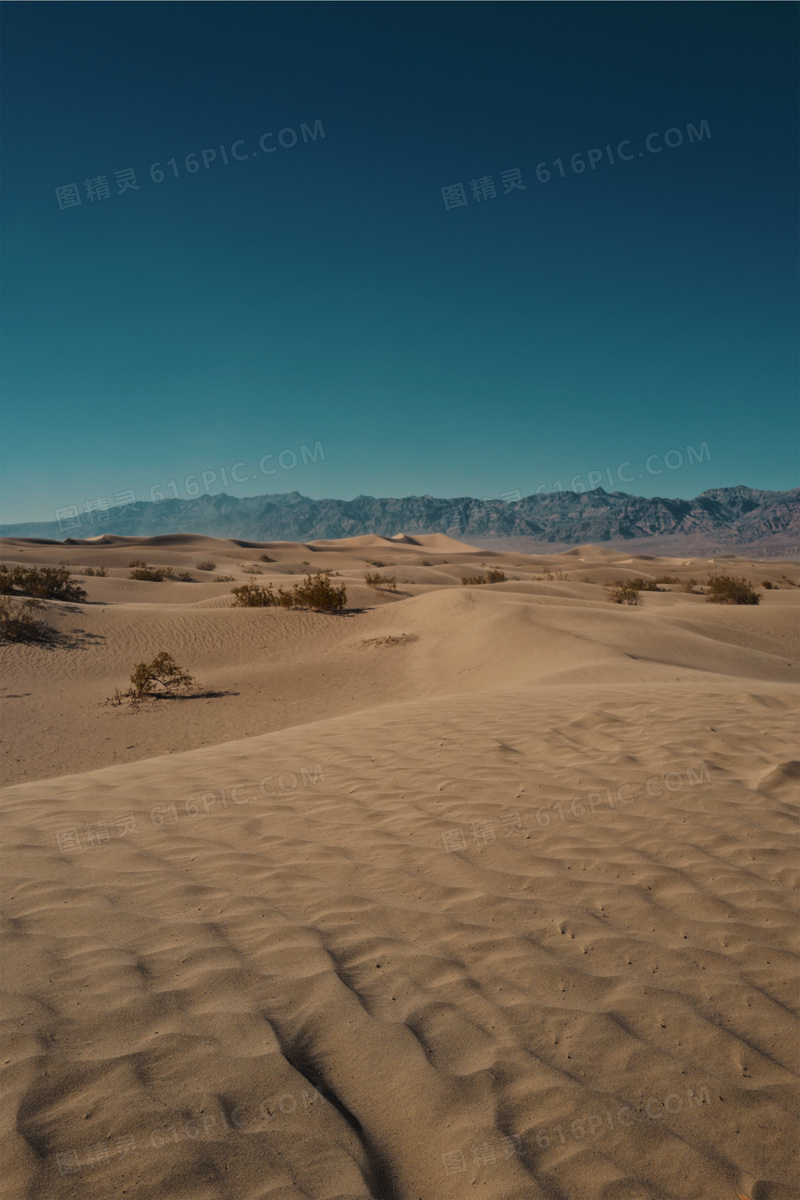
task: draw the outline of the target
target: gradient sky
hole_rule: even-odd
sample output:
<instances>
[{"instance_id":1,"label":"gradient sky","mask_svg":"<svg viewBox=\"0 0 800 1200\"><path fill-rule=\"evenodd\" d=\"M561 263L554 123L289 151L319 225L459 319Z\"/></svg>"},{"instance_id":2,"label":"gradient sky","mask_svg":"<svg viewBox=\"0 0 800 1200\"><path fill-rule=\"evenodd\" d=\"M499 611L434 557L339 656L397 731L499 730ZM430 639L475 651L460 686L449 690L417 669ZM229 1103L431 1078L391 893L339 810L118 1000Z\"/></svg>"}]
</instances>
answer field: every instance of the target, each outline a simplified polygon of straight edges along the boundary
<instances>
[{"instance_id":1,"label":"gradient sky","mask_svg":"<svg viewBox=\"0 0 800 1200\"><path fill-rule=\"evenodd\" d=\"M3 15L3 521L53 520L54 510L131 491L142 501L158 485L183 499L206 470L206 490L241 495L298 490L309 497L418 494L490 496L598 481L608 490L619 463L630 462L616 488L639 494L692 497L707 488L738 484L777 489L797 486L797 7L789 3L607 4L280 4L7 3ZM258 138L284 129L297 131L298 144L263 154ZM573 173L570 160L597 147L604 155L594 169ZM61 210L55 189L75 182L83 203ZM105 175L111 195L89 202L83 182ZM462 183L469 202L447 209L440 189ZM473 200L469 182L493 178L496 197ZM139 189L119 193L114 173L133 167ZM505 193L501 173L517 168L525 187ZM300 447L320 442L325 458L303 463ZM687 127L706 120L710 136L690 143ZM300 129L319 120L325 136L303 142ZM683 144L666 148L666 130L681 131ZM205 169L200 152L213 148L218 157ZM159 184L149 177L154 162L167 174ZM537 181L539 163L548 163L550 181Z\"/></svg>"}]
</instances>

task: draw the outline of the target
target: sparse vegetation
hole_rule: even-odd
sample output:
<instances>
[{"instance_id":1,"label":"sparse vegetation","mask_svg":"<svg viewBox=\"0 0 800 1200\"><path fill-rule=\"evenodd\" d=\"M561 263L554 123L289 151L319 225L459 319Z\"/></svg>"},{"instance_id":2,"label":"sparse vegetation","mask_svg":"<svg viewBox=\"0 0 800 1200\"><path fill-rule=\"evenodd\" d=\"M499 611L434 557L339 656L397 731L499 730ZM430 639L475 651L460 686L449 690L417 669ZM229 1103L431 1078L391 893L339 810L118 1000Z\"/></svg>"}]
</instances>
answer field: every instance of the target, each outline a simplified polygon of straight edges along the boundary
<instances>
[{"instance_id":1,"label":"sparse vegetation","mask_svg":"<svg viewBox=\"0 0 800 1200\"><path fill-rule=\"evenodd\" d=\"M142 560L134 559L128 563L129 568L146 567L146 563Z\"/></svg>"},{"instance_id":2,"label":"sparse vegetation","mask_svg":"<svg viewBox=\"0 0 800 1200\"><path fill-rule=\"evenodd\" d=\"M129 577L130 579L142 581L163 582L165 578L165 571L161 569L151 568L143 564L141 566L137 566L130 570Z\"/></svg>"},{"instance_id":3,"label":"sparse vegetation","mask_svg":"<svg viewBox=\"0 0 800 1200\"><path fill-rule=\"evenodd\" d=\"M230 575L223 575L214 577L214 582L233 582L235 577Z\"/></svg>"},{"instance_id":4,"label":"sparse vegetation","mask_svg":"<svg viewBox=\"0 0 800 1200\"><path fill-rule=\"evenodd\" d=\"M86 567L82 569L81 574L88 577L107 577L108 573L107 567L100 566L95 568L91 567Z\"/></svg>"},{"instance_id":5,"label":"sparse vegetation","mask_svg":"<svg viewBox=\"0 0 800 1200\"><path fill-rule=\"evenodd\" d=\"M379 573L365 575L365 582L368 587L378 590L396 590L397 582L396 577L392 577L384 576Z\"/></svg>"},{"instance_id":6,"label":"sparse vegetation","mask_svg":"<svg viewBox=\"0 0 800 1200\"><path fill-rule=\"evenodd\" d=\"M182 570L175 573L169 572L166 577L176 581L196 583L198 581L192 573L186 570Z\"/></svg>"},{"instance_id":7,"label":"sparse vegetation","mask_svg":"<svg viewBox=\"0 0 800 1200\"><path fill-rule=\"evenodd\" d=\"M11 595L16 589L25 594L42 599L53 599L76 602L86 601L86 591L72 579L69 572L65 567L51 568L46 567L32 568L14 567L10 569L4 565L0 567L0 594Z\"/></svg>"},{"instance_id":8,"label":"sparse vegetation","mask_svg":"<svg viewBox=\"0 0 800 1200\"><path fill-rule=\"evenodd\" d=\"M211 560L204 560L201 562L197 563L197 570L206 571L212 571L216 568L216 563Z\"/></svg>"},{"instance_id":9,"label":"sparse vegetation","mask_svg":"<svg viewBox=\"0 0 800 1200\"><path fill-rule=\"evenodd\" d=\"M636 606L641 604L640 589L634 585L638 581L630 580L617 580L610 587L608 598L613 603Z\"/></svg>"},{"instance_id":10,"label":"sparse vegetation","mask_svg":"<svg viewBox=\"0 0 800 1200\"><path fill-rule=\"evenodd\" d=\"M260 556L260 561L268 563L271 562L276 561L268 556L268 555L264 554Z\"/></svg>"},{"instance_id":11,"label":"sparse vegetation","mask_svg":"<svg viewBox=\"0 0 800 1200\"><path fill-rule=\"evenodd\" d=\"M386 565L383 561L379 560L368 560L372 566L374 566L378 568L382 568Z\"/></svg>"},{"instance_id":12,"label":"sparse vegetation","mask_svg":"<svg viewBox=\"0 0 800 1200\"><path fill-rule=\"evenodd\" d=\"M344 585L337 587L330 582L328 571L306 576L304 582L296 585L289 592L280 587L275 593L271 582L265 587L255 583L248 583L232 590L235 606L262 607L308 608L315 611L328 612L342 611L346 603L346 589Z\"/></svg>"},{"instance_id":13,"label":"sparse vegetation","mask_svg":"<svg viewBox=\"0 0 800 1200\"><path fill-rule=\"evenodd\" d=\"M489 568L486 574L486 578L488 583L502 582L506 580L506 576L503 570L496 568Z\"/></svg>"},{"instance_id":14,"label":"sparse vegetation","mask_svg":"<svg viewBox=\"0 0 800 1200\"><path fill-rule=\"evenodd\" d=\"M744 578L725 574L717 574L709 576L706 587L706 600L713 603L743 605L757 605L760 601L761 597L749 581Z\"/></svg>"},{"instance_id":15,"label":"sparse vegetation","mask_svg":"<svg viewBox=\"0 0 800 1200\"><path fill-rule=\"evenodd\" d=\"M16 601L3 598L0 602L0 642L31 642L48 640L52 633L51 628L35 614L44 606L37 600L30 599L23 601Z\"/></svg>"},{"instance_id":16,"label":"sparse vegetation","mask_svg":"<svg viewBox=\"0 0 800 1200\"><path fill-rule=\"evenodd\" d=\"M775 586L771 580L762 580L762 587L767 590L771 590Z\"/></svg>"},{"instance_id":17,"label":"sparse vegetation","mask_svg":"<svg viewBox=\"0 0 800 1200\"><path fill-rule=\"evenodd\" d=\"M243 570L243 573L252 574L261 574L262 572L260 568L254 565L244 565L240 568Z\"/></svg>"},{"instance_id":18,"label":"sparse vegetation","mask_svg":"<svg viewBox=\"0 0 800 1200\"><path fill-rule=\"evenodd\" d=\"M628 581L632 586L636 586L638 591L643 591L656 592L660 590L655 579L646 579L642 577L637 577Z\"/></svg>"},{"instance_id":19,"label":"sparse vegetation","mask_svg":"<svg viewBox=\"0 0 800 1200\"><path fill-rule=\"evenodd\" d=\"M166 652L161 652L149 663L142 661L136 664L130 678L130 687L125 693L117 690L108 702L117 705L128 699L134 705L148 699L172 698L179 694L188 692L195 684L193 677L181 669L170 654Z\"/></svg>"},{"instance_id":20,"label":"sparse vegetation","mask_svg":"<svg viewBox=\"0 0 800 1200\"><path fill-rule=\"evenodd\" d=\"M671 584L673 585L682 583L680 577L673 575L663 575L656 578L654 582L657 584Z\"/></svg>"},{"instance_id":21,"label":"sparse vegetation","mask_svg":"<svg viewBox=\"0 0 800 1200\"><path fill-rule=\"evenodd\" d=\"M699 581L694 577L688 577L680 581L681 591L688 594L697 594Z\"/></svg>"},{"instance_id":22,"label":"sparse vegetation","mask_svg":"<svg viewBox=\"0 0 800 1200\"><path fill-rule=\"evenodd\" d=\"M465 586L479 585L487 582L485 576L481 575L476 575L474 576L462 577L461 583Z\"/></svg>"}]
</instances>

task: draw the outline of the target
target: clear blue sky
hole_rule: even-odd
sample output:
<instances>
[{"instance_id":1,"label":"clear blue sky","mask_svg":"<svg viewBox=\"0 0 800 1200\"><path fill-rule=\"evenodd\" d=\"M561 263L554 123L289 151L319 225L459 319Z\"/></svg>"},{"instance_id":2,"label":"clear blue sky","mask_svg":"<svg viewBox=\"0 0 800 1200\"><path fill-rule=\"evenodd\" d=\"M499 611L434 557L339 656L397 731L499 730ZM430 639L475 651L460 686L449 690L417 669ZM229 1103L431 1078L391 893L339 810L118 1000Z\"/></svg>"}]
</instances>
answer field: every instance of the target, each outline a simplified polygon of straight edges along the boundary
<instances>
[{"instance_id":1,"label":"clear blue sky","mask_svg":"<svg viewBox=\"0 0 800 1200\"><path fill-rule=\"evenodd\" d=\"M4 9L3 520L52 520L55 509L133 490L140 501L157 485L185 497L187 476L216 472L205 488L240 495L297 490L312 497L417 494L490 496L586 480L628 461L618 488L645 495L690 496L714 486L792 487L797 485L797 7L782 3L614 4L190 4L6 4ZM462 183L468 203L447 208L440 189ZM61 209L56 189L73 183L82 203ZM110 195L89 201L84 182L105 177ZM490 177L496 193L475 201L470 183ZM303 463L301 448L320 442L325 457ZM673 449L685 462L664 470L663 456ZM139 185L120 193L128 167ZM503 181L516 168L525 190ZM594 148L603 158L581 171Z\"/></svg>"}]
</instances>

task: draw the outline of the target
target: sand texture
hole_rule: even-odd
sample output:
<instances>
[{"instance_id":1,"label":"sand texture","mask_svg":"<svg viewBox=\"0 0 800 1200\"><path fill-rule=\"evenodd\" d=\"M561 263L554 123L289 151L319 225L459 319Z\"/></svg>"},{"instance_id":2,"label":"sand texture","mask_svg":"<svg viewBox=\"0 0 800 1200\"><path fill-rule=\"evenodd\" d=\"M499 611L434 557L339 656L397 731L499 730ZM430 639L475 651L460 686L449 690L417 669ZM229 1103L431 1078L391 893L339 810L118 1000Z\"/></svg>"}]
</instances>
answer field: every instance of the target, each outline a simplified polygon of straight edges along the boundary
<instances>
[{"instance_id":1,"label":"sand texture","mask_svg":"<svg viewBox=\"0 0 800 1200\"><path fill-rule=\"evenodd\" d=\"M5 539L4 563L108 567L107 578L85 577L86 604L47 603L52 643L2 646L4 1101L1 1197L45 1200L798 1200L799 1061L796 819L800 792L797 703L799 565L789 561L662 559L585 545L550 558L474 549L440 535L258 545L180 535L65 545ZM718 606L669 584L631 608L609 604L603 583L634 576L704 577L715 568L776 584L755 607ZM231 607L231 588L249 580L287 585L320 568L337 571L349 594L344 615ZM132 706L104 704L140 661L165 650L197 679L196 695ZM192 571L203 583L130 581L130 559ZM460 579L500 565L506 582L465 588ZM397 593L366 587L365 571L397 576Z\"/></svg>"}]
</instances>

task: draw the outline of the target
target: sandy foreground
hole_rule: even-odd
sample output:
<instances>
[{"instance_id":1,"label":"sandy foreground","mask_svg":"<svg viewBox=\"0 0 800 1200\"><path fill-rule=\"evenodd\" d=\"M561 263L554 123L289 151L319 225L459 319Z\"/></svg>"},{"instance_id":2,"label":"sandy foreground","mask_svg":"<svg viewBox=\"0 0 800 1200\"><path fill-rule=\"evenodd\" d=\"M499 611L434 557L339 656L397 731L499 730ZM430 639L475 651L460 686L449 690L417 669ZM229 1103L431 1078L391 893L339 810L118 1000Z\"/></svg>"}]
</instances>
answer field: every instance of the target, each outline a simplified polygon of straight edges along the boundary
<instances>
[{"instance_id":1,"label":"sandy foreground","mask_svg":"<svg viewBox=\"0 0 800 1200\"><path fill-rule=\"evenodd\" d=\"M798 1200L797 850L792 841L800 794L797 705L799 564L787 561L658 559L590 545L549 557L472 549L443 536L257 545L178 535L60 545L6 539L0 557L7 564L108 567L107 578L85 578L86 604L47 604L57 643L3 646L2 722L4 1158L0 1196L52 1200L679 1200ZM757 607L716 606L671 584L633 608L611 605L601 584L625 576L705 577L711 568L775 583ZM248 580L289 584L327 567L341 574L351 608L343 616L231 607L231 587ZM138 707L104 704L139 662L165 649L198 680L197 695ZM130 581L130 559L194 572L204 583ZM484 564L505 569L506 583L462 587ZM397 594L365 587L364 572L397 575Z\"/></svg>"}]
</instances>

